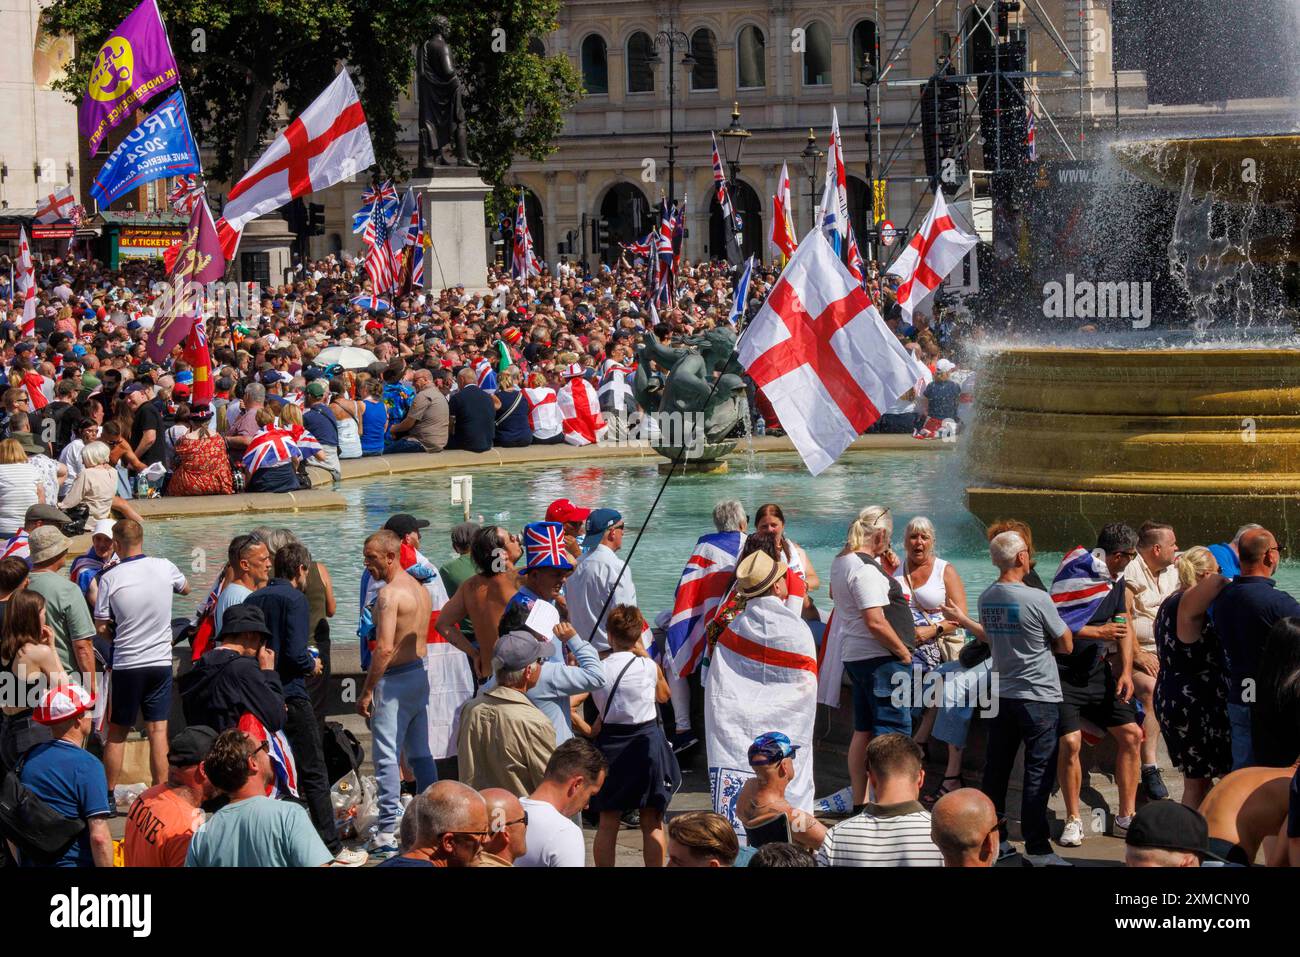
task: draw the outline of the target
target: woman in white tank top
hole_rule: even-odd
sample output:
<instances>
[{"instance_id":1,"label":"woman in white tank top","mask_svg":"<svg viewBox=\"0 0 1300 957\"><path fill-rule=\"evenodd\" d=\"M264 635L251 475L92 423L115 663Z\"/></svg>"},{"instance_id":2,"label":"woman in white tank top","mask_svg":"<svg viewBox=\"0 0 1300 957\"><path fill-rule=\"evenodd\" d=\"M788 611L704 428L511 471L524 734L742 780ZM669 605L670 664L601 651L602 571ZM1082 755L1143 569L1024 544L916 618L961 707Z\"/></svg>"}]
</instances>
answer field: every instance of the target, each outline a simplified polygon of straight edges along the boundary
<instances>
[{"instance_id":1,"label":"woman in white tank top","mask_svg":"<svg viewBox=\"0 0 1300 957\"><path fill-rule=\"evenodd\" d=\"M907 524L904 535L904 554L902 566L895 576L909 596L916 628L917 647L914 659L925 672L940 667L942 662L938 638L960 631L960 624L946 618L943 609L950 600L965 613L967 606L964 584L953 565L936 556L934 526L928 518L917 516ZM964 744L946 741L948 758L943 780L938 790L931 794L934 799L947 792L965 786L961 774ZM937 719L937 708L928 708L913 737L928 750L928 741Z\"/></svg>"}]
</instances>

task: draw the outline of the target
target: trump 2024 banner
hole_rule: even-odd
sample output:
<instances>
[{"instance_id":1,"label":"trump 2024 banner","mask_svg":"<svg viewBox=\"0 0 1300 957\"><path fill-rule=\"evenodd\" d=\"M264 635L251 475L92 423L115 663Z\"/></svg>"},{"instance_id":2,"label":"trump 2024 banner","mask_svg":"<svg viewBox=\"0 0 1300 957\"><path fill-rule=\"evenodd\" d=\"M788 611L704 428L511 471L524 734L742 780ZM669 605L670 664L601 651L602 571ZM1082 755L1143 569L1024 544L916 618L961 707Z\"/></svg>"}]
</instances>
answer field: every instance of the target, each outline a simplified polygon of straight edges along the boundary
<instances>
[{"instance_id":1,"label":"trump 2024 banner","mask_svg":"<svg viewBox=\"0 0 1300 957\"><path fill-rule=\"evenodd\" d=\"M126 137L111 154L91 185L90 193L103 207L143 184L161 178L200 172L199 152L191 132L181 92L176 89Z\"/></svg>"},{"instance_id":2,"label":"trump 2024 banner","mask_svg":"<svg viewBox=\"0 0 1300 957\"><path fill-rule=\"evenodd\" d=\"M90 73L88 86L79 108L79 129L88 139L89 152L92 156L107 133L129 117L134 109L156 94L178 84L179 73L155 0L143 0L102 44Z\"/></svg>"}]
</instances>

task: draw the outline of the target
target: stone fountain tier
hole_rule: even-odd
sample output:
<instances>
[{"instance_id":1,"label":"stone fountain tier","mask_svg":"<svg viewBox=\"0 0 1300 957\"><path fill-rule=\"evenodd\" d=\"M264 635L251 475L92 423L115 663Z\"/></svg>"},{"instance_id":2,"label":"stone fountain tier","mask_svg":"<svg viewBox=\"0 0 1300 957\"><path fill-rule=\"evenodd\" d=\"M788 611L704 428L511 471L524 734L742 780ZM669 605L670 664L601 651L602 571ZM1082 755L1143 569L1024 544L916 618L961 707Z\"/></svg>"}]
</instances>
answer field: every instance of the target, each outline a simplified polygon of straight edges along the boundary
<instances>
[{"instance_id":1,"label":"stone fountain tier","mask_svg":"<svg viewBox=\"0 0 1300 957\"><path fill-rule=\"evenodd\" d=\"M1182 545L1226 541L1240 524L1253 521L1266 525L1291 547L1300 547L1300 351L1276 349L1169 350L1131 351L1019 347L987 356L981 366L975 420L968 439L968 508L984 522L1016 517L1030 523L1037 547L1053 551L1093 542L1102 524L1120 519L1136 526L1149 518L1174 524Z\"/></svg>"},{"instance_id":2,"label":"stone fountain tier","mask_svg":"<svg viewBox=\"0 0 1300 957\"><path fill-rule=\"evenodd\" d=\"M1300 196L1300 135L1261 135L1238 137L1164 139L1114 143L1112 150L1121 167L1145 182L1177 192L1182 191L1189 169L1192 176L1192 192L1199 197L1209 192L1229 202L1247 202L1253 199L1265 204L1297 206Z\"/></svg>"}]
</instances>

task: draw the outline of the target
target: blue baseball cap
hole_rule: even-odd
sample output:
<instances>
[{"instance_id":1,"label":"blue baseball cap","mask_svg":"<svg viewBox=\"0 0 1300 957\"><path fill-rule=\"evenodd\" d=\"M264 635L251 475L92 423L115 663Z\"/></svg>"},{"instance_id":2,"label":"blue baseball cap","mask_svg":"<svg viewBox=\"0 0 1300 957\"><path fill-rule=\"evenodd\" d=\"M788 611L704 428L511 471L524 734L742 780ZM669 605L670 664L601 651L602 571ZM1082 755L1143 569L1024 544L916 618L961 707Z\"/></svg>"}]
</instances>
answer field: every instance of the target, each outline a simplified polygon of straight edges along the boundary
<instances>
[{"instance_id":1,"label":"blue baseball cap","mask_svg":"<svg viewBox=\"0 0 1300 957\"><path fill-rule=\"evenodd\" d=\"M192 384L194 380L193 371L185 370L176 373L174 376L174 381L178 384Z\"/></svg>"},{"instance_id":2,"label":"blue baseball cap","mask_svg":"<svg viewBox=\"0 0 1300 957\"><path fill-rule=\"evenodd\" d=\"M748 759L751 766L765 766L775 764L787 758L793 758L799 747L793 745L786 734L779 732L767 732L758 736L751 745L748 751Z\"/></svg>"},{"instance_id":3,"label":"blue baseball cap","mask_svg":"<svg viewBox=\"0 0 1300 957\"><path fill-rule=\"evenodd\" d=\"M599 508L592 511L587 518L585 528L586 534L582 543L582 549L587 550L593 548L599 544L604 534L607 530L623 521L622 514L615 510L606 508Z\"/></svg>"}]
</instances>

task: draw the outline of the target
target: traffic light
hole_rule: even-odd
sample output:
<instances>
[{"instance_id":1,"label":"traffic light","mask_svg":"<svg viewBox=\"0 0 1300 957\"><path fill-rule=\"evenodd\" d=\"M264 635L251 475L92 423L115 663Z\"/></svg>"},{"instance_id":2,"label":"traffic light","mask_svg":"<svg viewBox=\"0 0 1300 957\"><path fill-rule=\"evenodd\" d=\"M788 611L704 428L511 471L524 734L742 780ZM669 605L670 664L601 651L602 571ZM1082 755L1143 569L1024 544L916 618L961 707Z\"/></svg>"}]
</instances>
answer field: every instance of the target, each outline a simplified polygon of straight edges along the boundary
<instances>
[{"instance_id":1,"label":"traffic light","mask_svg":"<svg viewBox=\"0 0 1300 957\"><path fill-rule=\"evenodd\" d=\"M307 206L307 236L320 236L325 234L325 208L323 204L312 203Z\"/></svg>"},{"instance_id":2,"label":"traffic light","mask_svg":"<svg viewBox=\"0 0 1300 957\"><path fill-rule=\"evenodd\" d=\"M306 227L306 213L303 201L299 198L292 201L281 208L280 215L285 220L289 230L297 236L302 236Z\"/></svg>"}]
</instances>

